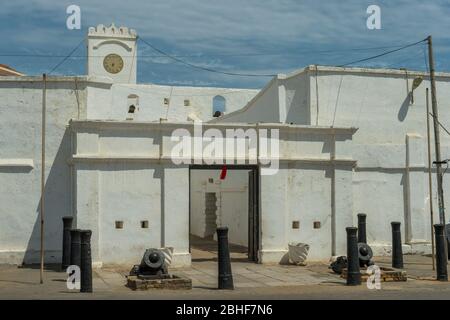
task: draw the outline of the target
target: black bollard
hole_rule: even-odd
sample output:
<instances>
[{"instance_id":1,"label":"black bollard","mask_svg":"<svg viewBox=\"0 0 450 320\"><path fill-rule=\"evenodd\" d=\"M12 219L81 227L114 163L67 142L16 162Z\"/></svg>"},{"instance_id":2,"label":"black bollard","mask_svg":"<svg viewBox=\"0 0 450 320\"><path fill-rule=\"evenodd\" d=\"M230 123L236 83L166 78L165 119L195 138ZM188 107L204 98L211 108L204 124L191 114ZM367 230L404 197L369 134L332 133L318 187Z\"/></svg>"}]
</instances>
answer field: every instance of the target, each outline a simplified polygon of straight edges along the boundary
<instances>
[{"instance_id":1,"label":"black bollard","mask_svg":"<svg viewBox=\"0 0 450 320\"><path fill-rule=\"evenodd\" d=\"M436 253L436 264L437 280L442 281L448 281L447 264L447 257L446 246L445 242L446 242L444 231L444 224L434 224L435 233Z\"/></svg>"},{"instance_id":2,"label":"black bollard","mask_svg":"<svg viewBox=\"0 0 450 320\"><path fill-rule=\"evenodd\" d=\"M392 230L392 267L395 268L403 269L403 258L402 247L401 232L400 228L401 224L400 222L391 222Z\"/></svg>"},{"instance_id":3,"label":"black bollard","mask_svg":"<svg viewBox=\"0 0 450 320\"><path fill-rule=\"evenodd\" d=\"M90 241L92 232L89 230L80 230L81 238L81 259L80 272L81 270L80 292L93 292L92 283L92 265L91 250Z\"/></svg>"},{"instance_id":4,"label":"black bollard","mask_svg":"<svg viewBox=\"0 0 450 320\"><path fill-rule=\"evenodd\" d=\"M447 242L448 259L449 261L450 259L450 224L446 224L445 230L445 234Z\"/></svg>"},{"instance_id":5,"label":"black bollard","mask_svg":"<svg viewBox=\"0 0 450 320\"><path fill-rule=\"evenodd\" d=\"M62 255L62 262L61 266L62 270L65 270L70 264L70 254L71 240L70 233L72 226L73 217L64 217L62 218L63 222L63 234Z\"/></svg>"},{"instance_id":6,"label":"black bollard","mask_svg":"<svg viewBox=\"0 0 450 320\"><path fill-rule=\"evenodd\" d=\"M350 286L359 285L361 284L361 277L359 259L358 250L357 227L346 227L347 237L347 279L346 284Z\"/></svg>"},{"instance_id":7,"label":"black bollard","mask_svg":"<svg viewBox=\"0 0 450 320\"><path fill-rule=\"evenodd\" d=\"M360 213L357 215L358 219L358 243L363 243L367 244L366 229L366 214L362 213Z\"/></svg>"},{"instance_id":8,"label":"black bollard","mask_svg":"<svg viewBox=\"0 0 450 320\"><path fill-rule=\"evenodd\" d=\"M218 245L218 289L229 289L233 290L234 288L231 266L229 249L228 244L228 227L217 227Z\"/></svg>"},{"instance_id":9,"label":"black bollard","mask_svg":"<svg viewBox=\"0 0 450 320\"><path fill-rule=\"evenodd\" d=\"M73 265L80 266L81 258L81 248L80 231L79 229L75 229L70 231L71 240L70 255L70 265Z\"/></svg>"}]
</instances>

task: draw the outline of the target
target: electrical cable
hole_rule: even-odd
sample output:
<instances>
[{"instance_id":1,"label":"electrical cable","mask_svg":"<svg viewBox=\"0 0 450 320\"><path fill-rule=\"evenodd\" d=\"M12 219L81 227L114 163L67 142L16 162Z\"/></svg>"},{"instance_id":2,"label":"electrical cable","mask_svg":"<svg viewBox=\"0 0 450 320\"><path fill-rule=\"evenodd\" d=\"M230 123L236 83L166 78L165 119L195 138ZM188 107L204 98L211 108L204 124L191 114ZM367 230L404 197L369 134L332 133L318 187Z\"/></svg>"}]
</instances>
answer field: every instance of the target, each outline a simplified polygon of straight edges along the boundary
<instances>
[{"instance_id":1,"label":"electrical cable","mask_svg":"<svg viewBox=\"0 0 450 320\"><path fill-rule=\"evenodd\" d=\"M161 55L140 55L140 57L152 57L156 58L161 57L167 57L174 61L195 69L232 76L251 77L273 77L277 74L262 74L242 73L223 71L208 67L205 67L188 62L178 58L181 57L205 57L205 55L172 55L158 48L142 38L138 37L137 39L141 41L153 50L159 53ZM395 52L399 51L426 41L426 39L414 43L402 46L385 46L361 48L354 48L339 50L328 50L306 51L301 51L294 54L303 54L308 53L323 54L352 51L373 50L388 48L397 48L392 50L376 55L363 59L358 60L341 65L338 67L343 67L353 64L370 60ZM35 54L0 54L1 57L33 57L58 58L63 57L62 61L61 61L52 68L49 74L53 73L58 68L69 58L85 58L89 56L85 55L75 56L73 54L81 45L84 41L84 39L67 55L57 55ZM291 55L291 53L239 53L237 54L219 54L215 56L258 56L287 55Z\"/></svg>"},{"instance_id":2,"label":"electrical cable","mask_svg":"<svg viewBox=\"0 0 450 320\"><path fill-rule=\"evenodd\" d=\"M443 125L441 124L439 120L436 119L436 120L441 128L449 135L450 135L450 131ZM434 118L435 118L434 116L430 111L429 114Z\"/></svg>"},{"instance_id":3,"label":"electrical cable","mask_svg":"<svg viewBox=\"0 0 450 320\"><path fill-rule=\"evenodd\" d=\"M401 61L394 62L383 67L386 68L393 68L394 66L398 66L396 67L395 68L399 69L404 68L406 69L407 62L415 61L419 58L421 58L423 54L422 51L418 51L418 53L406 59L402 59Z\"/></svg>"},{"instance_id":4,"label":"electrical cable","mask_svg":"<svg viewBox=\"0 0 450 320\"><path fill-rule=\"evenodd\" d=\"M371 60L390 54L407 48L414 46L423 42L427 41L427 39L424 39L417 42L409 44L393 50L387 51L383 53L366 58L350 62L337 66L339 67L343 67L354 64Z\"/></svg>"},{"instance_id":5,"label":"electrical cable","mask_svg":"<svg viewBox=\"0 0 450 320\"><path fill-rule=\"evenodd\" d=\"M199 53L195 54L171 55L178 58L187 57L197 58L204 57L229 57L250 56L248 57L257 56L293 56L301 54L333 54L337 52L344 52L361 51L374 50L396 48L402 47L399 45L395 46L387 46L373 47L357 48L353 48L338 50L311 50L291 52L275 53L259 53L255 52L243 53L228 53L210 55L206 54ZM7 53L1 54L0 52L0 57L23 57L46 58L63 58L67 55L41 54L12 53ZM71 55L72 58L99 57L104 57L101 55ZM168 57L162 54L158 55L143 55L143 54L139 57L157 58ZM122 57L131 57L134 55L125 55Z\"/></svg>"},{"instance_id":6,"label":"electrical cable","mask_svg":"<svg viewBox=\"0 0 450 320\"><path fill-rule=\"evenodd\" d=\"M68 59L81 45L82 44L83 44L85 40L83 38L72 51L66 56L60 62L54 66L48 74L49 75L54 71Z\"/></svg>"},{"instance_id":7,"label":"electrical cable","mask_svg":"<svg viewBox=\"0 0 450 320\"><path fill-rule=\"evenodd\" d=\"M185 65L191 68L200 70L210 72L232 76L249 77L273 77L277 74L263 74L243 73L224 71L191 63L179 58L180 57L202 57L198 55L172 55L158 48L144 39L139 37L136 39L141 41L153 50L159 53L160 56L155 55L147 57L166 57L174 61ZM417 42L401 46L385 46L366 48L356 48L340 50L309 51L309 53L314 53L318 54L323 53L332 53L349 51L368 50L375 50L385 48L397 48L370 57L346 63L338 66L338 67L342 67L354 64L371 60L411 47L426 41L428 39L424 39ZM31 57L48 57L53 58L62 57L64 58L52 68L48 74L51 74L71 57L75 58L80 57L86 58L88 56L72 56L85 40L83 38L69 54L64 56L52 55L45 55L19 54L15 55L5 54L0 54L0 56ZM262 56L267 55L284 55L279 53L244 53L242 54L221 54L224 56L242 56L249 55L247 56L260 55ZM146 57L146 55L141 55L141 57Z\"/></svg>"},{"instance_id":8,"label":"electrical cable","mask_svg":"<svg viewBox=\"0 0 450 320\"><path fill-rule=\"evenodd\" d=\"M205 71L222 74L227 75L235 76L252 77L273 77L277 75L275 74L249 74L239 73L220 71L215 69L199 66L185 61L169 54L160 49L159 49L148 42L139 37L138 38L138 39L151 48L156 51L175 61L176 61L192 68L199 69Z\"/></svg>"}]
</instances>

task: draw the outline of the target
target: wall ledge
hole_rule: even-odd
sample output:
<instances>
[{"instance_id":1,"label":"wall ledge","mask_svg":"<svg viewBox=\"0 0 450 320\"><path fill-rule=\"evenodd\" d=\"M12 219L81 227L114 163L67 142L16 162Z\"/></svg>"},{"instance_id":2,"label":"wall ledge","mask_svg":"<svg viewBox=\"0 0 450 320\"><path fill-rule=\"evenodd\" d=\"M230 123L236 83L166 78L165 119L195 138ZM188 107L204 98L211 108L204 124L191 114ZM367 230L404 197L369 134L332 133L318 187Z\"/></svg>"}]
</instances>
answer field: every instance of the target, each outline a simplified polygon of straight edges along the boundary
<instances>
[{"instance_id":1,"label":"wall ledge","mask_svg":"<svg viewBox=\"0 0 450 320\"><path fill-rule=\"evenodd\" d=\"M34 167L34 163L33 159L0 159L0 167L18 167L29 168L33 169Z\"/></svg>"},{"instance_id":2,"label":"wall ledge","mask_svg":"<svg viewBox=\"0 0 450 320\"><path fill-rule=\"evenodd\" d=\"M160 157L157 155L132 155L128 154L120 155L79 154L72 156L67 160L68 164L87 162L169 162L175 160L184 162L178 166L183 166L190 165L187 161L191 160L191 164L212 165L227 165L231 166L236 165L265 165L268 161L275 162L273 161L288 162L296 162L310 164L331 164L349 166L353 167L357 164L356 160L345 158L336 159L322 158L292 157L264 158L260 157L258 161L263 161L263 163L252 161L251 162L245 158L230 158L220 159L204 158L198 159L202 162L197 164L195 157L191 158L173 158L169 156L164 156ZM222 160L222 163L213 163L213 160ZM239 162L245 162L243 163L237 163Z\"/></svg>"}]
</instances>

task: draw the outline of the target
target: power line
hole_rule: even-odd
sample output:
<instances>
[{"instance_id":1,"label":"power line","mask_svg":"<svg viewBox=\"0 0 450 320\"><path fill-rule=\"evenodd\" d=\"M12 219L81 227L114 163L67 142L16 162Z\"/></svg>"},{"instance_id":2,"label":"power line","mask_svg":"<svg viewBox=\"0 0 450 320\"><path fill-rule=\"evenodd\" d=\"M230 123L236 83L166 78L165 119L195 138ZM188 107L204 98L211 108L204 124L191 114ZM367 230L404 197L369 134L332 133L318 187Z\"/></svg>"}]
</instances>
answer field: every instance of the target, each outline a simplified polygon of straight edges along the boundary
<instances>
[{"instance_id":1,"label":"power line","mask_svg":"<svg viewBox=\"0 0 450 320\"><path fill-rule=\"evenodd\" d=\"M426 69L427 73L429 73L429 69L428 60L427 50L424 48L423 47L424 62Z\"/></svg>"},{"instance_id":2,"label":"power line","mask_svg":"<svg viewBox=\"0 0 450 320\"><path fill-rule=\"evenodd\" d=\"M377 55L347 63L339 66L342 67L357 63L363 62L384 56L419 44L427 40L425 39L414 43L401 46L390 46L350 48L351 49L333 50L307 51L292 53L249 53L227 54L218 54L215 56L259 56L294 55L302 53L329 54L334 54L340 52L371 50L377 50L387 48L396 48ZM178 58L181 57L206 57L209 55L172 55L156 47L147 41L139 37L137 38L153 50L159 53L161 55L138 55L141 57L147 57L158 58L165 57L194 69L233 76L252 77L273 77L277 74L261 74L241 73L224 71L198 65L197 65ZM94 56L81 55L77 56L73 55L85 40L83 38L77 45L68 55L28 54L0 54L0 57L31 57L54 58L64 58L54 66L48 74L52 73L70 58L77 58L81 57L85 58Z\"/></svg>"},{"instance_id":3,"label":"power line","mask_svg":"<svg viewBox=\"0 0 450 320\"><path fill-rule=\"evenodd\" d=\"M162 50L157 48L148 42L142 39L143 38L137 38L139 39L145 44L147 45L154 50L160 53L173 60L178 62L195 69L199 69L205 71L222 74L234 76L255 77L272 77L277 76L274 74L252 74L238 73L221 71L214 69L200 66L190 63L178 58L168 54Z\"/></svg>"},{"instance_id":4,"label":"power line","mask_svg":"<svg viewBox=\"0 0 450 320\"><path fill-rule=\"evenodd\" d=\"M421 51L417 51L416 54L406 59L403 59L399 61L381 67L390 68L391 68L395 66L396 64L398 67L399 68L406 68L407 63L413 61L417 61L418 58L422 58L423 52Z\"/></svg>"},{"instance_id":5,"label":"power line","mask_svg":"<svg viewBox=\"0 0 450 320\"><path fill-rule=\"evenodd\" d=\"M442 129L449 135L450 135L450 131L438 120L436 119L437 122ZM435 118L434 113L433 115L430 111L429 114L434 118Z\"/></svg>"},{"instance_id":6,"label":"power line","mask_svg":"<svg viewBox=\"0 0 450 320\"><path fill-rule=\"evenodd\" d=\"M213 57L232 57L247 56L251 57L256 56L295 56L301 54L333 54L341 52L364 51L385 49L394 48L398 48L402 46L398 45L396 46L384 46L376 47L354 48L345 49L337 50L310 50L290 52L276 53L253 52L243 53L230 53L206 54L200 53L177 55L175 54L170 56L179 58L188 57L194 58ZM20 53L0 53L0 57L18 57L49 58L63 58L67 55L43 54ZM71 58L102 57L104 55L70 55ZM157 58L168 57L162 54L158 55L147 55L141 54L140 57ZM123 55L123 57L134 57L131 55Z\"/></svg>"},{"instance_id":7,"label":"power line","mask_svg":"<svg viewBox=\"0 0 450 320\"><path fill-rule=\"evenodd\" d=\"M343 67L354 64L367 61L381 57L398 51L414 46L423 42L427 41L427 39L424 39L417 42L403 46L399 48L393 50L387 51L383 53L366 58L354 61L338 66L339 67Z\"/></svg>"},{"instance_id":8,"label":"power line","mask_svg":"<svg viewBox=\"0 0 450 320\"><path fill-rule=\"evenodd\" d=\"M84 43L84 39L82 39L72 51L66 56L57 64L52 68L50 72L48 72L49 75L54 71L68 59L81 45L82 44Z\"/></svg>"}]
</instances>

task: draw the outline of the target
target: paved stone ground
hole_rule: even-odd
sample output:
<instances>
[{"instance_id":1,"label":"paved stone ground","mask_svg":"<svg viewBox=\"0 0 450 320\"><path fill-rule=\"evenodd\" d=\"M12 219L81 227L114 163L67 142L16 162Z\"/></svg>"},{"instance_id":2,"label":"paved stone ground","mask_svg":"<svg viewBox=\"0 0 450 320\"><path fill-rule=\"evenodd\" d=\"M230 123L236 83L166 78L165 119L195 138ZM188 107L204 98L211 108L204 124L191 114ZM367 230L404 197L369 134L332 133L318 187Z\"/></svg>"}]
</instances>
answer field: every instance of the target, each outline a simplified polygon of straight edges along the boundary
<instances>
[{"instance_id":1,"label":"paved stone ground","mask_svg":"<svg viewBox=\"0 0 450 320\"><path fill-rule=\"evenodd\" d=\"M318 284L327 281L344 281L339 279L336 280L336 276L328 272L324 273L322 272L318 273L306 268L292 265L264 265L258 264L248 261L247 253L247 249L234 244L230 244L230 256L232 263L232 271L235 288L253 288L285 286L312 285ZM175 274L191 278L194 287L216 289L218 285L217 244L214 240L204 240L191 235L191 253L193 258L192 267L181 269L172 269Z\"/></svg>"},{"instance_id":2,"label":"paved stone ground","mask_svg":"<svg viewBox=\"0 0 450 320\"><path fill-rule=\"evenodd\" d=\"M450 284L432 280L435 274L431 267L431 258L421 256L404 256L405 268L409 276L408 282L398 282L382 283L382 290L369 290L364 284L357 287L347 287L344 280L331 272L325 262L311 262L305 267L273 265L260 265L244 261L235 256L232 263L233 274L236 291L217 290L217 262L208 258L197 258L191 268L172 269L171 273L184 275L193 279L193 289L181 291L177 290L163 290L133 291L125 287L125 277L131 266L108 266L94 271L94 294L89 294L68 290L66 286L67 274L51 268L45 270L45 284L39 284L39 269L34 267L0 266L0 299L164 299L351 299L450 299ZM390 257L376 257L375 262L381 266L390 266Z\"/></svg>"},{"instance_id":3,"label":"paved stone ground","mask_svg":"<svg viewBox=\"0 0 450 320\"><path fill-rule=\"evenodd\" d=\"M343 282L343 280L337 279L335 275L318 273L303 267L291 266L269 265L264 265L240 262L241 263L234 263L232 267L233 277L234 284L236 288L251 288L268 287L285 286L310 285L318 284L326 281L335 282ZM205 261L194 263L192 267L188 269L173 269L174 273L188 277L192 279L194 287L217 288L217 282L218 274L216 262Z\"/></svg>"}]
</instances>

